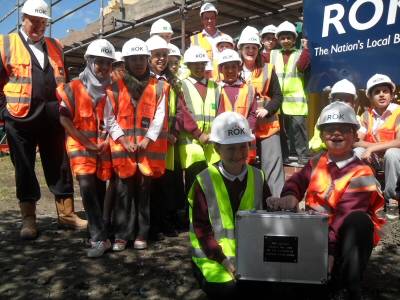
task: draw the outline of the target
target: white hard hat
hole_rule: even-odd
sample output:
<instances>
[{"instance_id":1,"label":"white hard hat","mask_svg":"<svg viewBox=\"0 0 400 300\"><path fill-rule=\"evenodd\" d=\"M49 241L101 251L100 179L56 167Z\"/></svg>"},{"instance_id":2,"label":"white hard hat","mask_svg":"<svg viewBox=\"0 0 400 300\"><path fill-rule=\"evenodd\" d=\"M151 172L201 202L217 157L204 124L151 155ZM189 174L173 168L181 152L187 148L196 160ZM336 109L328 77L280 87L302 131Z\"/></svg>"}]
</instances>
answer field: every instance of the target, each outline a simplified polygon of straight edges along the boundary
<instances>
[{"instance_id":1,"label":"white hard hat","mask_svg":"<svg viewBox=\"0 0 400 300\"><path fill-rule=\"evenodd\" d=\"M207 54L204 49L198 46L191 46L185 51L184 56L184 63L190 63L203 62L208 63L209 61Z\"/></svg>"},{"instance_id":2,"label":"white hard hat","mask_svg":"<svg viewBox=\"0 0 400 300\"><path fill-rule=\"evenodd\" d=\"M120 62L124 62L124 59L122 53L123 52L117 51L115 53L115 61L114 61L115 63Z\"/></svg>"},{"instance_id":3,"label":"white hard hat","mask_svg":"<svg viewBox=\"0 0 400 300\"><path fill-rule=\"evenodd\" d=\"M349 124L354 125L357 129L361 127L357 119L353 108L347 104L339 101L335 101L324 108L321 113L317 125L318 129L321 129L321 126L329 124L337 123L342 124Z\"/></svg>"},{"instance_id":4,"label":"white hard hat","mask_svg":"<svg viewBox=\"0 0 400 300\"><path fill-rule=\"evenodd\" d=\"M356 99L357 97L357 95L356 88L353 83L346 79L342 79L334 84L330 92L330 96L331 95L339 93L344 93L353 95Z\"/></svg>"},{"instance_id":5,"label":"white hard hat","mask_svg":"<svg viewBox=\"0 0 400 300\"><path fill-rule=\"evenodd\" d=\"M173 31L170 23L167 21L161 18L162 19L159 19L152 24L150 32L150 36L161 33L169 33L173 34Z\"/></svg>"},{"instance_id":6,"label":"white hard hat","mask_svg":"<svg viewBox=\"0 0 400 300\"><path fill-rule=\"evenodd\" d=\"M133 38L125 42L125 43L122 48L122 53L123 57L131 56L136 55L145 55L150 56L150 54L146 44L143 40L137 38Z\"/></svg>"},{"instance_id":7,"label":"white hard hat","mask_svg":"<svg viewBox=\"0 0 400 300\"><path fill-rule=\"evenodd\" d=\"M169 50L169 54L167 55L172 56L177 56L182 57L180 50L177 46L171 43L169 43L168 46Z\"/></svg>"},{"instance_id":8,"label":"white hard hat","mask_svg":"<svg viewBox=\"0 0 400 300\"><path fill-rule=\"evenodd\" d=\"M284 21L277 27L275 35L277 39L279 35L279 34L283 32L289 32L294 34L297 39L297 35L298 36L295 25L287 21Z\"/></svg>"},{"instance_id":9,"label":"white hard hat","mask_svg":"<svg viewBox=\"0 0 400 300\"><path fill-rule=\"evenodd\" d=\"M206 2L206 3L203 4L200 9L200 17L203 13L207 12L211 12L210 11L217 13L215 14L218 14L218 11L215 6L211 3Z\"/></svg>"},{"instance_id":10,"label":"white hard hat","mask_svg":"<svg viewBox=\"0 0 400 300\"><path fill-rule=\"evenodd\" d=\"M263 28L261 32L261 36L265 35L263 34L271 33L275 35L277 30L277 27L271 24L272 25L268 25Z\"/></svg>"},{"instance_id":11,"label":"white hard hat","mask_svg":"<svg viewBox=\"0 0 400 300\"><path fill-rule=\"evenodd\" d=\"M238 53L234 50L230 49L226 49L219 53L218 56L218 65L220 65L229 62L233 62L235 61L240 63L242 62L240 57Z\"/></svg>"},{"instance_id":12,"label":"white hard hat","mask_svg":"<svg viewBox=\"0 0 400 300\"><path fill-rule=\"evenodd\" d=\"M235 45L233 40L231 36L226 34L221 34L223 35L220 35L214 39L214 42L216 46L220 43L229 43L234 47Z\"/></svg>"},{"instance_id":13,"label":"white hard hat","mask_svg":"<svg viewBox=\"0 0 400 300\"><path fill-rule=\"evenodd\" d=\"M28 15L47 19L51 19L48 5L45 1L41 0L26 0L21 10L21 13L24 14Z\"/></svg>"},{"instance_id":14,"label":"white hard hat","mask_svg":"<svg viewBox=\"0 0 400 300\"><path fill-rule=\"evenodd\" d=\"M232 144L250 142L254 140L255 138L254 134L252 134L249 124L245 117L240 114L236 112L224 112L215 118L212 124L211 132L209 137L209 141L221 144Z\"/></svg>"},{"instance_id":15,"label":"white hard hat","mask_svg":"<svg viewBox=\"0 0 400 300\"><path fill-rule=\"evenodd\" d=\"M159 49L165 49L169 50L169 47L167 41L157 35L152 35L146 42L146 44L149 51L151 51Z\"/></svg>"},{"instance_id":16,"label":"white hard hat","mask_svg":"<svg viewBox=\"0 0 400 300\"><path fill-rule=\"evenodd\" d=\"M237 45L239 49L241 45L246 44L255 44L259 46L257 47L261 47L260 39L258 30L256 28L249 26L248 26L242 31Z\"/></svg>"},{"instance_id":17,"label":"white hard hat","mask_svg":"<svg viewBox=\"0 0 400 300\"><path fill-rule=\"evenodd\" d=\"M393 94L396 88L396 87L392 80L387 75L379 74L374 74L367 82L366 91L366 95L369 96L372 88L377 85L386 84L390 85L392 89L392 92Z\"/></svg>"},{"instance_id":18,"label":"white hard hat","mask_svg":"<svg viewBox=\"0 0 400 300\"><path fill-rule=\"evenodd\" d=\"M86 58L89 56L103 57L115 60L115 49L113 45L108 41L104 39L99 39L92 41L89 45L84 56Z\"/></svg>"}]
</instances>

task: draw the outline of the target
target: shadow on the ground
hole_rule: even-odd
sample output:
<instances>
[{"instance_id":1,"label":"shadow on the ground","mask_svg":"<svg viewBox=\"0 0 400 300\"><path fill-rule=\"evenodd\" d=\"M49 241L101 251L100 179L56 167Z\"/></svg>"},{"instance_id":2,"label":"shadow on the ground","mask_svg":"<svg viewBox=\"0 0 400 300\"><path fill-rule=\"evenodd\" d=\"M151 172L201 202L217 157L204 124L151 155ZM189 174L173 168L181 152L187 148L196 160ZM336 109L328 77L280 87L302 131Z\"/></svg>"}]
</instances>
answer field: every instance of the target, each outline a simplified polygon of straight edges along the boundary
<instances>
[{"instance_id":1,"label":"shadow on the ground","mask_svg":"<svg viewBox=\"0 0 400 300\"><path fill-rule=\"evenodd\" d=\"M41 216L38 220L40 235L36 241L23 241L19 240L20 212L15 210L8 210L0 213L0 299L179 299L206 299L205 295L200 291L192 273L191 268L187 233L182 233L178 238L168 238L160 242L151 244L148 250L136 251L130 248L120 253L108 253L97 259L86 258L87 231L68 231L58 229L56 218L49 216ZM367 300L399 300L400 275L399 250L395 243L384 243L381 250L373 254L365 274L364 288ZM315 295L316 288L300 286L265 284L249 284L249 289L265 295L269 299L324 299Z\"/></svg>"},{"instance_id":2,"label":"shadow on the ground","mask_svg":"<svg viewBox=\"0 0 400 300\"><path fill-rule=\"evenodd\" d=\"M87 235L85 231L77 232L58 229L56 219L51 217L39 217L38 222L40 236L35 241L23 241L19 240L20 215L18 211L11 210L0 213L0 299L39 299L48 298L71 299L200 299L205 298L200 290L196 290L196 284L191 275L190 264L190 259L187 252L186 236L165 240L157 244L150 245L149 251L136 251L129 249L121 253L108 253L97 259L90 259L86 257L86 243Z\"/></svg>"}]
</instances>

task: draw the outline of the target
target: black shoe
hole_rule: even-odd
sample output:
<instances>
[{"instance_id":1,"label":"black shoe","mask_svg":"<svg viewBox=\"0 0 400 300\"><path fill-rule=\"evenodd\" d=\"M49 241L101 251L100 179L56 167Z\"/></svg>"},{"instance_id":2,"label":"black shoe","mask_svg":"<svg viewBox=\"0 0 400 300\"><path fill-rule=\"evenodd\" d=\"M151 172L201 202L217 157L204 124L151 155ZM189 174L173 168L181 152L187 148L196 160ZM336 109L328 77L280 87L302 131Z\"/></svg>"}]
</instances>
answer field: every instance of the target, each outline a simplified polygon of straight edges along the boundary
<instances>
[{"instance_id":1,"label":"black shoe","mask_svg":"<svg viewBox=\"0 0 400 300\"><path fill-rule=\"evenodd\" d=\"M149 234L149 240L151 241L158 242L156 241L161 241L165 239L164 234L160 232L154 233L154 232Z\"/></svg>"},{"instance_id":2,"label":"black shoe","mask_svg":"<svg viewBox=\"0 0 400 300\"><path fill-rule=\"evenodd\" d=\"M290 165L291 163L291 161L288 157L283 159L283 164L286 165Z\"/></svg>"},{"instance_id":3,"label":"black shoe","mask_svg":"<svg viewBox=\"0 0 400 300\"><path fill-rule=\"evenodd\" d=\"M169 237L176 237L178 236L178 232L174 229L167 229L169 230L164 230L163 233L164 236Z\"/></svg>"}]
</instances>

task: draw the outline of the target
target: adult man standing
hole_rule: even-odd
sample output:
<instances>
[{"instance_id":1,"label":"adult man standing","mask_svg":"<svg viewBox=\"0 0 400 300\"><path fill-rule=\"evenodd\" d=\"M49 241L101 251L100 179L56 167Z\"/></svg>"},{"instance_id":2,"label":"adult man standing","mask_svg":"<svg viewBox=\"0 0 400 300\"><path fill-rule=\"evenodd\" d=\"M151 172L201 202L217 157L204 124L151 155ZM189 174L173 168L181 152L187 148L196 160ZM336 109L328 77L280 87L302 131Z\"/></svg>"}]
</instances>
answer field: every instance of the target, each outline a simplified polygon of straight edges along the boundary
<instances>
[{"instance_id":1,"label":"adult man standing","mask_svg":"<svg viewBox=\"0 0 400 300\"><path fill-rule=\"evenodd\" d=\"M40 187L37 180L34 168L36 155L36 148L38 147L47 184L50 190L55 196L59 225L77 229L86 228L87 222L81 219L74 213L73 198L73 183L71 173L65 152L64 140L66 135L59 123L59 106L56 96L56 86L65 82L66 78L61 45L56 41L44 36L49 17L49 8L44 0L27 0L22 8L22 27L18 33L0 36L0 50L1 54L0 69L0 115L5 121L5 126L10 150L11 158L15 168L16 188L16 195L19 201L22 218L22 227L20 233L21 239L35 239L38 234L36 223L36 202L40 197Z\"/></svg>"},{"instance_id":2,"label":"adult man standing","mask_svg":"<svg viewBox=\"0 0 400 300\"><path fill-rule=\"evenodd\" d=\"M190 37L191 46L199 46L204 49L207 53L208 57L210 61L206 66L206 77L216 80L218 79L218 66L215 57L218 52L215 41L216 38L224 34L216 28L218 11L214 5L207 2L202 5L200 11L201 25L202 23L203 30L197 34Z\"/></svg>"}]
</instances>

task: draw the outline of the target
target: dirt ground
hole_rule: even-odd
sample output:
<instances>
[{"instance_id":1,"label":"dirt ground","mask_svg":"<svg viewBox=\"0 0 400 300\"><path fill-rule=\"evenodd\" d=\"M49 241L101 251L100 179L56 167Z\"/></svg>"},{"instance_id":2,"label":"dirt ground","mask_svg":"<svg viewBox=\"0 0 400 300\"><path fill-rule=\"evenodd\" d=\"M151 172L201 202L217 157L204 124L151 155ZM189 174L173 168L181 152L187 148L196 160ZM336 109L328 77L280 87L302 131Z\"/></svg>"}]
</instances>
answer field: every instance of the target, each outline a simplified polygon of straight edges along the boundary
<instances>
[{"instance_id":1,"label":"dirt ground","mask_svg":"<svg viewBox=\"0 0 400 300\"><path fill-rule=\"evenodd\" d=\"M192 274L189 253L188 234L184 232L175 238L166 238L162 241L150 244L148 250L140 251L129 249L120 253L109 253L98 259L87 259L86 254L86 232L65 231L58 229L54 202L41 176L42 197L38 205L38 220L40 235L37 240L28 242L19 240L20 216L15 194L15 187L13 171L9 157L0 157L0 299L197 299L207 299L199 288ZM364 280L366 299L383 299L400 300L400 231L399 220L388 223L384 230L385 234L383 240L373 252ZM76 209L84 217L81 200L77 194L76 199ZM269 299L291 299L281 295Z\"/></svg>"}]
</instances>

